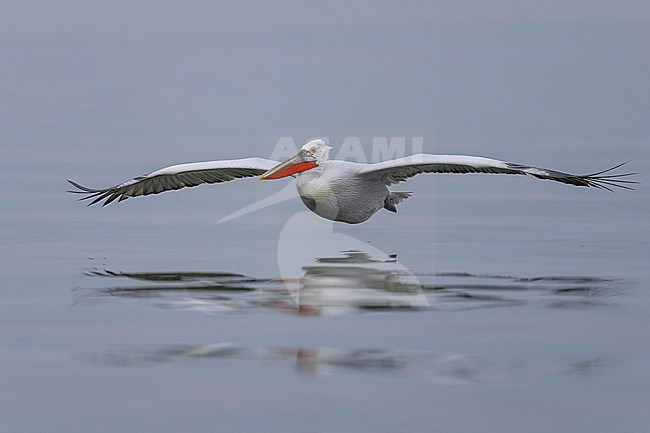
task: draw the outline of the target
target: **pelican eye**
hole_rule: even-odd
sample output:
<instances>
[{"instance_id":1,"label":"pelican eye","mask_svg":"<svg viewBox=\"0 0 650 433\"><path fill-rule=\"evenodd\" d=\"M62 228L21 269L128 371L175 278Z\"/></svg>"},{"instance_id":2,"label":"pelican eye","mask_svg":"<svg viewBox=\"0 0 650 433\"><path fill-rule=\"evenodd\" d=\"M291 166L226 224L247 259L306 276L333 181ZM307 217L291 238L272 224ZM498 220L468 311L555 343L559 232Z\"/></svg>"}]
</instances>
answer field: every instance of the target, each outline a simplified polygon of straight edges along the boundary
<instances>
[{"instance_id":1,"label":"pelican eye","mask_svg":"<svg viewBox=\"0 0 650 433\"><path fill-rule=\"evenodd\" d=\"M309 150L309 152L313 155L315 154L317 149L315 148L317 147L311 147Z\"/></svg>"}]
</instances>

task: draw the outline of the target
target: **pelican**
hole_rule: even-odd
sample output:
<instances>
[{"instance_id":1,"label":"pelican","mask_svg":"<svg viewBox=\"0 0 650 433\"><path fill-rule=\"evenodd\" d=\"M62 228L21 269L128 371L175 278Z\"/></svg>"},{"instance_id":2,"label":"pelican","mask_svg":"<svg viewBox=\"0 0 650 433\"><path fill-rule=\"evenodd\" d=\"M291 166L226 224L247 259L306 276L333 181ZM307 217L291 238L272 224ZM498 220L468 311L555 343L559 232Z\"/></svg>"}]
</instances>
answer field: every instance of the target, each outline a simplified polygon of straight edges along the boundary
<instances>
[{"instance_id":1,"label":"pelican","mask_svg":"<svg viewBox=\"0 0 650 433\"><path fill-rule=\"evenodd\" d=\"M317 215L330 220L352 224L362 223L383 208L396 214L398 204L411 196L411 192L390 191L389 187L421 173L476 173L526 175L576 186L589 187L611 191L615 188L631 189L635 181L622 179L637 173L611 173L625 163L594 173L579 175L476 156L419 154L371 164L357 163L339 160L328 160L330 148L323 139L315 139L306 143L295 156L283 162L258 157L241 159L191 163L169 166L108 188L101 189L89 188L68 180L77 189L71 192L85 195L80 200L91 199L89 206L103 201L102 206L129 198L154 194L209 183L219 183L241 178L259 176L260 181L295 177L298 194L306 206Z\"/></svg>"}]
</instances>

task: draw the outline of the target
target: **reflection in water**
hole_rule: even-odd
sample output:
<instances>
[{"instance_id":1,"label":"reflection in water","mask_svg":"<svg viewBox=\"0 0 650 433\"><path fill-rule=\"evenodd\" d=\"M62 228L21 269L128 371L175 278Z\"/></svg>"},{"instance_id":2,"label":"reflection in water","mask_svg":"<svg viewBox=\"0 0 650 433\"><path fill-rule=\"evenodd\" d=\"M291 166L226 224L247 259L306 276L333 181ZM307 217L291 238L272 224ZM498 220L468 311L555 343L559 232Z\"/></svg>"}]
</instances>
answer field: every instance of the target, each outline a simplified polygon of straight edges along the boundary
<instances>
[{"instance_id":1,"label":"reflection in water","mask_svg":"<svg viewBox=\"0 0 650 433\"><path fill-rule=\"evenodd\" d=\"M397 262L397 255L392 255L386 260L374 260L367 253L360 251L344 251L342 256L316 259L316 264L302 267L304 274L296 291L296 301L303 311L308 308L315 313L338 313L353 309L406 309L431 307L417 278L409 271Z\"/></svg>"},{"instance_id":2,"label":"reflection in water","mask_svg":"<svg viewBox=\"0 0 650 433\"><path fill-rule=\"evenodd\" d=\"M298 212L287 221L279 236L276 256L279 272L283 280L288 281L300 276L300 285L285 284L285 287L303 311L321 314L339 314L349 309L368 308L426 308L430 306L417 277L406 267L397 261L397 255L388 253L354 237L334 231L335 223L315 216L312 212ZM311 264L305 261L316 256L315 263Z\"/></svg>"},{"instance_id":3,"label":"reflection in water","mask_svg":"<svg viewBox=\"0 0 650 433\"><path fill-rule=\"evenodd\" d=\"M310 348L300 347L245 347L227 343L214 343L212 344L178 344L137 349L96 353L87 357L91 362L126 367L143 367L166 363L186 362L191 360L234 361L253 361L271 363L294 369L297 373L315 375L331 373L336 374L345 372L389 375L414 375L442 384L456 384L501 379L520 375L571 374L585 375L607 365L603 358L587 359L576 363L558 364L528 364L516 363L500 364L461 354L444 354L420 351L373 349Z\"/></svg>"},{"instance_id":4,"label":"reflection in water","mask_svg":"<svg viewBox=\"0 0 650 433\"><path fill-rule=\"evenodd\" d=\"M87 272L89 276L126 280L128 285L76 290L79 302L87 302L105 297L144 298L163 308L213 313L241 312L272 308L308 315L337 314L379 310L415 310L428 309L452 311L493 307L513 307L535 303L544 307L577 309L606 307L613 304L613 298L623 290L624 282L620 280L591 277L550 276L529 278L461 273L414 274L397 262L397 255L391 255L385 260L376 260L363 251L343 251L339 256L317 258L313 263L302 267L302 275L291 278L256 278L230 272L168 272L134 273L94 270Z\"/></svg>"},{"instance_id":5,"label":"reflection in water","mask_svg":"<svg viewBox=\"0 0 650 433\"><path fill-rule=\"evenodd\" d=\"M152 348L106 352L92 355L88 358L93 362L119 366L145 366L201 359L209 360L266 361L289 366L299 373L314 375L326 373L355 372L402 374L420 374L444 383L459 383L480 380L488 372L487 364L479 359L473 359L464 355L448 355L417 351L374 349L362 349L271 347L248 348L226 343L214 344L178 344Z\"/></svg>"},{"instance_id":6,"label":"reflection in water","mask_svg":"<svg viewBox=\"0 0 650 433\"><path fill-rule=\"evenodd\" d=\"M613 305L613 298L619 295L624 290L625 282L621 280L595 277L570 276L517 277L493 275L477 275L462 273L442 273L434 275L435 283L426 286L424 290L437 292L436 302L444 304L446 309L458 309L513 306L535 303L545 307L575 309L607 307Z\"/></svg>"},{"instance_id":7,"label":"reflection in water","mask_svg":"<svg viewBox=\"0 0 650 433\"><path fill-rule=\"evenodd\" d=\"M317 258L315 263L302 267L302 276L290 279L261 279L233 273L132 273L90 270L86 275L126 279L137 284L80 291L82 300L88 300L98 295L111 296L152 298L158 306L163 307L212 313L247 310L258 308L282 308L304 314L339 314L352 311L374 309L417 309L430 307L429 301L416 277L398 262L396 254L385 260L375 260L366 253L359 251L343 251L340 256Z\"/></svg>"},{"instance_id":8,"label":"reflection in water","mask_svg":"<svg viewBox=\"0 0 650 433\"><path fill-rule=\"evenodd\" d=\"M353 250L329 257L322 257L301 268L302 274L294 278L256 278L230 272L192 272L131 273L102 270L88 271L87 275L104 279L126 281L123 285L77 290L79 301L90 301L112 297L145 299L162 308L209 313L227 313L277 310L306 315L351 313L369 311L463 311L482 308L516 308L533 304L545 308L601 308L613 305L614 299L625 287L625 281L604 278L555 276L539 277L518 277L461 273L413 274L398 263L396 254L379 261L363 251ZM513 377L517 375L572 374L588 374L607 365L603 358L589 358L570 363L523 364L519 362L494 362L462 354L444 354L422 351L379 349L356 349L313 347L245 347L227 343L208 344L177 344L110 351L89 355L93 362L123 366L144 366L201 359L206 360L262 362L287 366L302 374L311 374L356 372L398 375L415 375L437 383L456 384Z\"/></svg>"}]
</instances>

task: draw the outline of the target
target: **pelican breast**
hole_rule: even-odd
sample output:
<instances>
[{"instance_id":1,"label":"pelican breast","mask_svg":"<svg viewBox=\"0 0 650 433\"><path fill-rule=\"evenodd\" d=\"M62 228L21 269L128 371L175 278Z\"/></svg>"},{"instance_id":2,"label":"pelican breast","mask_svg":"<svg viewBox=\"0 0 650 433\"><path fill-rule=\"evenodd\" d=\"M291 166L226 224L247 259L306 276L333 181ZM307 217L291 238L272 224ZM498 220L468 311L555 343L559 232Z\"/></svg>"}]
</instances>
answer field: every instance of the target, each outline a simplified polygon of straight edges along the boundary
<instances>
[{"instance_id":1,"label":"pelican breast","mask_svg":"<svg viewBox=\"0 0 650 433\"><path fill-rule=\"evenodd\" d=\"M300 196L305 205L312 211L320 216L331 220L355 224L365 221L381 208L388 193L388 189L384 183L372 179L368 179L356 176L363 165L342 161L329 161L316 169L305 172L298 175L296 185Z\"/></svg>"}]
</instances>

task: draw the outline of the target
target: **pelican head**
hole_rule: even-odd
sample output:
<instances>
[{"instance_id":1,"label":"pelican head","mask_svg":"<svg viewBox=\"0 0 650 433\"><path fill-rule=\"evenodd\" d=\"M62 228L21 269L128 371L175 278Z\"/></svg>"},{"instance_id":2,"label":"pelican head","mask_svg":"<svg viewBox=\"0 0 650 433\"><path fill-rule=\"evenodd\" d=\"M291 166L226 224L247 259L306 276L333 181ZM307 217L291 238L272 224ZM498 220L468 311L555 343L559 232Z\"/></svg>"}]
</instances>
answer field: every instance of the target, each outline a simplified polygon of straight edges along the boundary
<instances>
[{"instance_id":1,"label":"pelican head","mask_svg":"<svg viewBox=\"0 0 650 433\"><path fill-rule=\"evenodd\" d=\"M328 146L323 139L312 139L302 146L301 150L304 150L308 152L316 158L316 161L319 165L328 160L329 155L329 151L333 147Z\"/></svg>"},{"instance_id":2,"label":"pelican head","mask_svg":"<svg viewBox=\"0 0 650 433\"><path fill-rule=\"evenodd\" d=\"M331 147L326 144L324 140L320 139L313 139L302 146L300 150L296 155L284 162L272 168L260 176L260 180L273 179L278 179L303 172L314 168L327 161Z\"/></svg>"}]
</instances>

